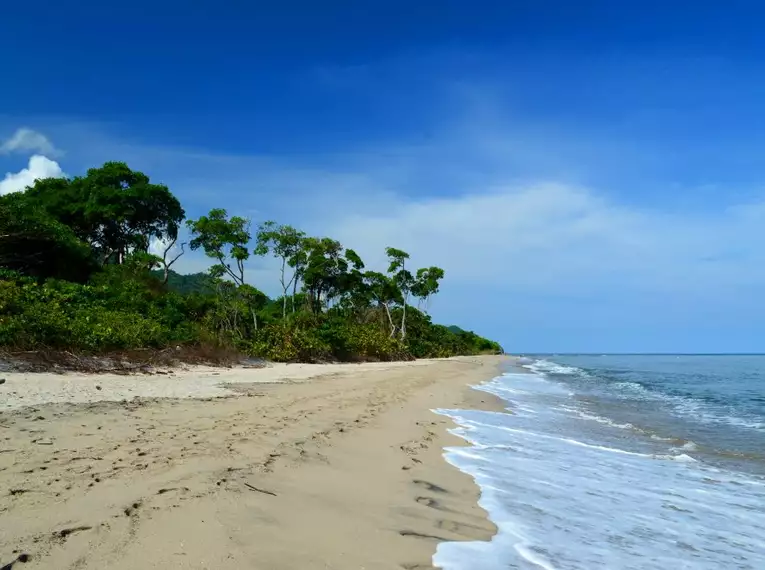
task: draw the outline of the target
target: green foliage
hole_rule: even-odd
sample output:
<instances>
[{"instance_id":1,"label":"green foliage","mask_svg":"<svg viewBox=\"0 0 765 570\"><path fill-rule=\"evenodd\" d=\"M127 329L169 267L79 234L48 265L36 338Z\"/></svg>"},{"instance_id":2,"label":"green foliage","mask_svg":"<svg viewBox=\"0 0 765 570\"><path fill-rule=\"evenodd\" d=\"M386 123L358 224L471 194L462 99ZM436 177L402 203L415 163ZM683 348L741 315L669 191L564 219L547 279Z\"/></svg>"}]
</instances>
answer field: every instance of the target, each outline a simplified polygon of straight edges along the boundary
<instances>
[{"instance_id":1,"label":"green foliage","mask_svg":"<svg viewBox=\"0 0 765 570\"><path fill-rule=\"evenodd\" d=\"M180 275L169 268L183 252L174 248L185 213L179 202L165 186L151 183L147 175L130 170L124 163L110 162L80 177L38 180L26 191L0 198L0 347L22 350L49 349L92 352L144 348L164 348L182 344L225 346L275 361L331 361L386 360L501 352L499 345L463 329L435 325L421 308L438 292L445 272L436 266L410 270L408 252L387 247L389 262L386 273L367 270L360 255L334 239L311 237L290 226L265 221L252 238L249 221L218 208L186 224L191 233L190 250L202 250L214 263L207 274ZM273 301L246 280L244 263L252 256L272 255L279 263L282 295ZM149 242L160 239L166 251L159 257L148 253ZM419 308L409 305L409 298L417 299Z\"/></svg>"},{"instance_id":2,"label":"green foliage","mask_svg":"<svg viewBox=\"0 0 765 570\"><path fill-rule=\"evenodd\" d=\"M168 273L167 289L181 294L188 294L195 293L205 295L211 294L215 289L215 284L209 274L203 273L197 273L184 275L171 270ZM163 279L163 272L160 270L153 270L152 275L159 279Z\"/></svg>"},{"instance_id":3,"label":"green foliage","mask_svg":"<svg viewBox=\"0 0 765 570\"><path fill-rule=\"evenodd\" d=\"M291 326L287 323L280 322L266 327L258 331L252 344L252 354L271 360L285 362L307 362L326 361L331 359L331 346L319 337L315 329Z\"/></svg>"},{"instance_id":4,"label":"green foliage","mask_svg":"<svg viewBox=\"0 0 765 570\"><path fill-rule=\"evenodd\" d=\"M283 291L282 304L282 318L286 318L287 310L287 297L290 287L297 288L297 281L301 278L304 261L305 234L288 225L281 226L272 221L268 221L260 226L256 238L257 244L255 250L255 255L265 255L271 252L281 263L280 282ZM296 308L293 303L293 314ZM287 271L291 267L291 274Z\"/></svg>"},{"instance_id":5,"label":"green foliage","mask_svg":"<svg viewBox=\"0 0 765 570\"><path fill-rule=\"evenodd\" d=\"M341 279L348 267L348 263L343 256L343 246L338 241L328 238L307 238L304 242L306 254L306 263L302 277L305 291L308 297L310 310L315 314L319 314L338 293Z\"/></svg>"},{"instance_id":6,"label":"green foliage","mask_svg":"<svg viewBox=\"0 0 765 570\"><path fill-rule=\"evenodd\" d=\"M174 344L198 341L198 333L187 319L187 304L183 297L173 294L161 295L159 299L143 282L132 280L103 278L102 284L84 285L65 281L49 280L42 283L25 277L11 278L6 274L0 282L0 345L23 350L46 348L89 351L94 352L109 350L140 348L159 348Z\"/></svg>"},{"instance_id":7,"label":"green foliage","mask_svg":"<svg viewBox=\"0 0 765 570\"><path fill-rule=\"evenodd\" d=\"M250 222L242 217L234 216L229 219L226 209L212 209L207 216L203 216L196 220L187 220L187 226L194 236L190 244L192 250L202 249L207 256L218 261L211 270L211 275L216 278L226 276L239 285L244 284L244 262L249 258L250 254L247 247L251 239L249 230ZM235 268L231 268L231 263L227 258L234 262Z\"/></svg>"},{"instance_id":8,"label":"green foliage","mask_svg":"<svg viewBox=\"0 0 765 570\"><path fill-rule=\"evenodd\" d=\"M407 341L407 346L412 356L416 358L437 357L447 357L457 355L500 354L504 351L499 344L457 327L448 327L432 323L430 316L411 306L408 310Z\"/></svg>"},{"instance_id":9,"label":"green foliage","mask_svg":"<svg viewBox=\"0 0 765 570\"><path fill-rule=\"evenodd\" d=\"M78 239L70 228L51 217L41 208L31 203L22 192L0 197L0 267L17 271L22 274L42 279L49 278L60 278L79 282L87 280L95 266L90 248Z\"/></svg>"},{"instance_id":10,"label":"green foliage","mask_svg":"<svg viewBox=\"0 0 765 570\"><path fill-rule=\"evenodd\" d=\"M132 170L123 162L107 162L102 167L90 169L83 177L38 180L23 193L31 205L43 210L54 219L70 228L79 239L89 244L101 262L121 263L128 254L136 250L147 251L151 239L177 238L178 231L185 214L180 203L164 185L152 184L145 174Z\"/></svg>"},{"instance_id":11,"label":"green foliage","mask_svg":"<svg viewBox=\"0 0 765 570\"><path fill-rule=\"evenodd\" d=\"M418 269L417 273L411 288L411 292L414 297L419 298L422 302L426 303L431 296L438 293L440 285L440 281L444 278L445 273L443 269L434 266L432 267Z\"/></svg>"},{"instance_id":12,"label":"green foliage","mask_svg":"<svg viewBox=\"0 0 765 570\"><path fill-rule=\"evenodd\" d=\"M288 321L279 321L265 327L257 332L252 348L253 354L267 359L286 362L297 361L303 362L342 361L385 361L405 358L407 354L405 346L397 339L390 338L386 331L373 323L356 323L337 315L326 315L316 316L309 312Z\"/></svg>"}]
</instances>

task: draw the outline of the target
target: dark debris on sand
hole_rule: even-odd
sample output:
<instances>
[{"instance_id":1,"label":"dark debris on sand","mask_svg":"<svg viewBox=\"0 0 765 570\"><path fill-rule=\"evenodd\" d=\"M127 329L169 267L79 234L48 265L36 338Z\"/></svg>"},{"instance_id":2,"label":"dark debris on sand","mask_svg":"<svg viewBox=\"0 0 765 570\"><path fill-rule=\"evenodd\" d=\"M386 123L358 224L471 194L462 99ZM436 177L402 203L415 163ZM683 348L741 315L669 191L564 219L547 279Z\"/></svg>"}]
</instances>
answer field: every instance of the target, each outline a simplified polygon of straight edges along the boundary
<instances>
[{"instance_id":1,"label":"dark debris on sand","mask_svg":"<svg viewBox=\"0 0 765 570\"><path fill-rule=\"evenodd\" d=\"M16 352L0 351L0 372L47 372L62 373L66 372L128 374L166 374L165 369L177 367L181 365L205 365L229 367L242 366L249 368L260 368L268 366L266 361L245 356L228 349L200 346L177 346L173 348L161 349L138 349L96 354L75 353L67 351L45 350Z\"/></svg>"}]
</instances>

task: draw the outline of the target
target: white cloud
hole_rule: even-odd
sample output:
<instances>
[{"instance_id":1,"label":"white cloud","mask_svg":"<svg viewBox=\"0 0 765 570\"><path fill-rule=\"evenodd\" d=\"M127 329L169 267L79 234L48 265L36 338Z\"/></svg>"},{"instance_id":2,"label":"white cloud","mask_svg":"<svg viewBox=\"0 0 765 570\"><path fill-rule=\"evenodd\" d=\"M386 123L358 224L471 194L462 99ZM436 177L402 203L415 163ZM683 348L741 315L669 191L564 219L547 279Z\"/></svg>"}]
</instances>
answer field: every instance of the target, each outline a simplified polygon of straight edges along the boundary
<instances>
[{"instance_id":1,"label":"white cloud","mask_svg":"<svg viewBox=\"0 0 765 570\"><path fill-rule=\"evenodd\" d=\"M46 136L41 133L25 127L17 129L14 134L0 145L0 154L8 154L14 152L30 153L32 152L52 156L56 156L61 154Z\"/></svg>"},{"instance_id":2,"label":"white cloud","mask_svg":"<svg viewBox=\"0 0 765 570\"><path fill-rule=\"evenodd\" d=\"M741 288L765 286L765 254L759 246L765 237L765 208L758 204L721 209L705 214L665 211L628 207L608 200L589 189L559 184L532 184L520 186L506 186L453 197L416 200L400 198L379 209L380 214L351 214L314 225L355 248L374 264L381 265L384 246L396 246L411 252L414 264L436 264L445 267L449 281L477 286L494 283L539 294L580 293L607 288L662 295L686 295L690 301L702 292L709 298Z\"/></svg>"},{"instance_id":3,"label":"white cloud","mask_svg":"<svg viewBox=\"0 0 765 570\"><path fill-rule=\"evenodd\" d=\"M10 193L20 191L33 184L37 179L62 177L64 174L58 163L42 155L33 155L29 160L27 167L15 173L7 173L2 181L0 181L0 195L4 195Z\"/></svg>"},{"instance_id":4,"label":"white cloud","mask_svg":"<svg viewBox=\"0 0 765 570\"><path fill-rule=\"evenodd\" d=\"M148 253L161 257L167 248L170 243L170 240L166 238L158 239L160 238L151 238L148 249ZM168 253L171 258L173 257L173 252L178 248L174 245Z\"/></svg>"}]
</instances>

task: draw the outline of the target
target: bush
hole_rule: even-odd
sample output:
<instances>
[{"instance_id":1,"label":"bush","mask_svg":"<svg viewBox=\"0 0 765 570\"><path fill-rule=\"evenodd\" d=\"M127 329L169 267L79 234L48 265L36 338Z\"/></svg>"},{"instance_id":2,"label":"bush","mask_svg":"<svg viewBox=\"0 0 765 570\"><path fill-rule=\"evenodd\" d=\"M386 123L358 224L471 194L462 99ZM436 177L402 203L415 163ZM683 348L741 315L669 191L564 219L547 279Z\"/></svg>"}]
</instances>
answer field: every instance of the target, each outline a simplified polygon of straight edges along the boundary
<instances>
[{"instance_id":1,"label":"bush","mask_svg":"<svg viewBox=\"0 0 765 570\"><path fill-rule=\"evenodd\" d=\"M397 338L391 338L389 332L375 323L358 323L337 317L328 319L317 329L318 333L332 349L334 358L341 361L362 360L380 360L385 361L408 357L405 347Z\"/></svg>"},{"instance_id":2,"label":"bush","mask_svg":"<svg viewBox=\"0 0 765 570\"><path fill-rule=\"evenodd\" d=\"M362 316L338 310L317 314L305 311L290 313L282 320L280 302L265 302L258 318L261 327L255 331L249 310L213 296L196 293L186 295L164 290L159 281L147 272L136 275L124 266L106 267L86 285L55 279L40 281L13 271L0 270L0 345L21 350L70 350L92 353L143 348L161 348L178 345L207 345L228 346L255 356L281 362L380 361L500 352L502 347L471 332L432 324L429 316L413 308L409 309L406 341L391 337L386 320L373 311ZM233 308L239 311L240 325L236 329L227 328Z\"/></svg>"},{"instance_id":3,"label":"bush","mask_svg":"<svg viewBox=\"0 0 765 570\"><path fill-rule=\"evenodd\" d=\"M383 361L408 358L408 354L404 345L397 339L391 338L388 332L374 323L360 324L337 317L318 316L307 313L298 313L286 321L273 323L260 329L256 334L250 350L253 355L272 360L284 362L301 361L306 362L379 360Z\"/></svg>"},{"instance_id":4,"label":"bush","mask_svg":"<svg viewBox=\"0 0 765 570\"><path fill-rule=\"evenodd\" d=\"M312 362L332 360L332 347L318 335L315 329L306 329L298 327L293 324L280 322L263 327L256 332L251 347L252 354L266 359L281 362Z\"/></svg>"},{"instance_id":5,"label":"bush","mask_svg":"<svg viewBox=\"0 0 765 570\"><path fill-rule=\"evenodd\" d=\"M121 267L108 268L88 285L52 279L43 282L9 271L0 272L0 345L21 350L53 349L95 352L206 343L227 345L256 356L279 362L380 361L501 352L499 345L470 332L432 324L429 316L411 308L406 342L391 336L384 320L369 317L360 322L338 311L323 315L307 312L289 313L286 320L277 317L274 303L264 305L260 329L255 332L248 313L242 313L247 320L241 332L221 329L221 312L226 310L215 297L196 294L186 295L163 291L155 278L133 277Z\"/></svg>"},{"instance_id":6,"label":"bush","mask_svg":"<svg viewBox=\"0 0 765 570\"><path fill-rule=\"evenodd\" d=\"M77 350L93 352L108 350L140 348L159 348L174 344L194 342L199 339L199 331L184 317L184 299L170 295L162 298L162 303L151 303L151 295L131 280L125 280L119 290L113 287L84 285L54 280L38 283L32 279L6 274L0 282L0 345L26 350L46 348Z\"/></svg>"}]
</instances>

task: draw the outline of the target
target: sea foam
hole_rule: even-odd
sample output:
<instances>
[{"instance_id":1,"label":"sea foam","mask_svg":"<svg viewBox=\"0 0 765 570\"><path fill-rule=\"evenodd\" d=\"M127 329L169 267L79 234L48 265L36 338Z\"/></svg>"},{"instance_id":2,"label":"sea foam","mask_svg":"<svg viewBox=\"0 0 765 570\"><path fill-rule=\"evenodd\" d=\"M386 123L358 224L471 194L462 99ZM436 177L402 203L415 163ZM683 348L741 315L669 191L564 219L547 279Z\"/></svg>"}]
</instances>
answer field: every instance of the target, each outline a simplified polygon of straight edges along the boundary
<instances>
[{"instance_id":1,"label":"sea foam","mask_svg":"<svg viewBox=\"0 0 765 570\"><path fill-rule=\"evenodd\" d=\"M439 544L433 563L447 570L489 570L509 568L556 570L580 570L586 568L661 570L668 568L715 570L723 568L765 568L765 514L758 506L765 504L764 480L755 476L709 465L695 456L698 445L691 441L674 446L668 441L653 439L627 423L581 410L570 389L553 381L561 369L544 363L543 367L554 375L507 373L479 387L505 399L512 413L503 414L466 410L436 410L454 419L459 427L452 431L472 443L474 447L446 449L446 460L474 477L481 490L480 503L498 527L498 534L489 542L447 542Z\"/></svg>"}]
</instances>

